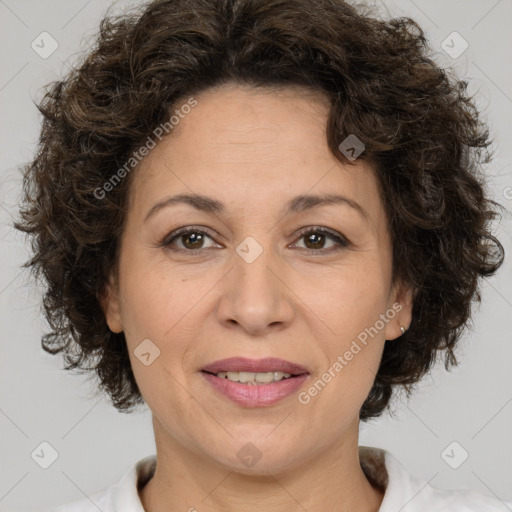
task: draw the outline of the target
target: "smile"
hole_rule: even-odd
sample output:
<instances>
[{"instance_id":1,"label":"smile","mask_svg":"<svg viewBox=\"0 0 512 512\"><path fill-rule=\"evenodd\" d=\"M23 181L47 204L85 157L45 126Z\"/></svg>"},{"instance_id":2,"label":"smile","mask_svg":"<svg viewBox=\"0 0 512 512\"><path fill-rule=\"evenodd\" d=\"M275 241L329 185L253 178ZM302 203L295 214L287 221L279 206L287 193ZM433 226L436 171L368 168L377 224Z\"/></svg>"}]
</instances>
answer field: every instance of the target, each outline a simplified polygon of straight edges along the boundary
<instances>
[{"instance_id":1,"label":"smile","mask_svg":"<svg viewBox=\"0 0 512 512\"><path fill-rule=\"evenodd\" d=\"M272 381L265 383L255 381L255 380L243 382L231 380L227 375L224 377L202 371L201 374L209 384L215 393L230 400L239 405L247 407L259 407L272 405L288 397L293 394L297 393L309 376L307 373L295 376L290 374L285 378L284 376L278 380L274 380L275 373L279 377L282 372L269 372L262 374L246 372L240 372L245 379L248 373L251 376L263 375L268 379L267 375L270 373L272 377ZM236 377L238 372L234 372ZM220 372L221 375L226 372Z\"/></svg>"}]
</instances>

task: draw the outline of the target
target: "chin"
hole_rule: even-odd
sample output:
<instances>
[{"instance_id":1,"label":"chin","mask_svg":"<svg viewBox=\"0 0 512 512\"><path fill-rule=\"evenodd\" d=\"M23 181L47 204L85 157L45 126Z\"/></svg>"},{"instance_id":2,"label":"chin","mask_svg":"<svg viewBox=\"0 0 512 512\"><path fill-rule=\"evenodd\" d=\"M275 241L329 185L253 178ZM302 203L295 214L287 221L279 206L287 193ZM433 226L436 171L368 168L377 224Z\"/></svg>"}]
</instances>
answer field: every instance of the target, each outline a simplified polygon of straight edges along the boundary
<instances>
[{"instance_id":1,"label":"chin","mask_svg":"<svg viewBox=\"0 0 512 512\"><path fill-rule=\"evenodd\" d=\"M300 453L297 445L286 445L286 441L277 436L271 441L267 434L260 437L254 435L241 438L237 438L231 439L229 444L222 443L221 447L222 453L214 453L210 456L219 464L231 471L248 475L264 475L281 473L293 466L297 465L304 456L304 446L300 446Z\"/></svg>"}]
</instances>

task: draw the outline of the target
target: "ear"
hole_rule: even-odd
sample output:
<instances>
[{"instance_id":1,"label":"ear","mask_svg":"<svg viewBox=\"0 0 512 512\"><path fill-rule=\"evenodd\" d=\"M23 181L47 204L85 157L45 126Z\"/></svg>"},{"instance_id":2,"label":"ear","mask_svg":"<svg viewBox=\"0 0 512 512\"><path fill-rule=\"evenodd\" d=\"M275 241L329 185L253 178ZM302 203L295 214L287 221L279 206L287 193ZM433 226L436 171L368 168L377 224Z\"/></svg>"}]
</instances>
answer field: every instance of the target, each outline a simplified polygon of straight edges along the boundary
<instances>
[{"instance_id":1,"label":"ear","mask_svg":"<svg viewBox=\"0 0 512 512\"><path fill-rule=\"evenodd\" d=\"M412 320L413 299L414 291L412 285L405 284L401 281L397 281L393 287L390 296L390 300L388 304L389 310L395 311L395 314L391 320L386 324L385 335L385 340L393 340L402 336L401 326L408 330ZM391 314L387 316L391 319Z\"/></svg>"},{"instance_id":2,"label":"ear","mask_svg":"<svg viewBox=\"0 0 512 512\"><path fill-rule=\"evenodd\" d=\"M123 332L123 329L120 311L119 290L118 284L111 271L111 273L99 300L100 304L105 316L108 325L111 331L115 333Z\"/></svg>"}]
</instances>

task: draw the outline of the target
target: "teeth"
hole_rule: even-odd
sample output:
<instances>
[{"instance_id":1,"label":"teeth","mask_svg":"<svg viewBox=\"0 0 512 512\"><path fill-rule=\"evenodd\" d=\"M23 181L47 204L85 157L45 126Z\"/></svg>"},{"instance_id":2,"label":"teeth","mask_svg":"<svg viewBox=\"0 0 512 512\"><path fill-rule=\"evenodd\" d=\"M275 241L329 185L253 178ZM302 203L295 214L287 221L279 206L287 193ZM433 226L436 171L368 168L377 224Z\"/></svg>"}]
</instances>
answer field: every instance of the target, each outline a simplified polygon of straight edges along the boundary
<instances>
[{"instance_id":1,"label":"teeth","mask_svg":"<svg viewBox=\"0 0 512 512\"><path fill-rule=\"evenodd\" d=\"M238 382L250 385L257 385L275 382L291 377L291 373L286 373L279 371L274 372L259 373L247 372L222 372L216 373L217 377L230 380L234 382Z\"/></svg>"}]
</instances>

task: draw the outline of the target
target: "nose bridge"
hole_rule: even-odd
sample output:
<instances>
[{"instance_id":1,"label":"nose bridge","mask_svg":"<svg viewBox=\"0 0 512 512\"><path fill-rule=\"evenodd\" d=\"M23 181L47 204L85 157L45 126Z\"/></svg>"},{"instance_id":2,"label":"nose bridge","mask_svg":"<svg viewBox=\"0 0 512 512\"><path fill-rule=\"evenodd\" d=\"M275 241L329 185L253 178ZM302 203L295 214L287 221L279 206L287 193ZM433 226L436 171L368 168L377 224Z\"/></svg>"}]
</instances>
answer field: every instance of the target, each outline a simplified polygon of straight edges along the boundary
<instances>
[{"instance_id":1,"label":"nose bridge","mask_svg":"<svg viewBox=\"0 0 512 512\"><path fill-rule=\"evenodd\" d=\"M263 237L259 237L260 242L254 237L248 236L236 248L236 253L233 257L233 270L229 273L228 288L222 298L222 302L219 312L221 321L239 324L247 330L253 333L261 333L273 325L290 322L292 310L283 277L279 277L280 269L284 268L280 263L279 255L274 253L270 243L266 243L264 248ZM270 240L267 235L264 240Z\"/></svg>"}]
</instances>

